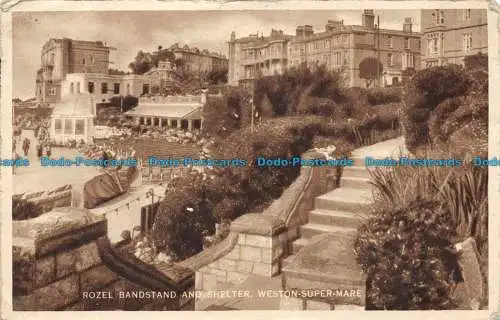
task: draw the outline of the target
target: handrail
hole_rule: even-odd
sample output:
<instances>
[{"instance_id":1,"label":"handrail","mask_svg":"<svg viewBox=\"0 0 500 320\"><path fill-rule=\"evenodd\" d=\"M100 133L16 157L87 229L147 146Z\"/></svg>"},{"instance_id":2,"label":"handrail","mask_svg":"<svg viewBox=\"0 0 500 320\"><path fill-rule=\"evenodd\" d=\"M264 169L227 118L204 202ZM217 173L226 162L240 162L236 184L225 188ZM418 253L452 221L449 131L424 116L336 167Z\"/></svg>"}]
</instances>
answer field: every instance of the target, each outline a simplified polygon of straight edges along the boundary
<instances>
[{"instance_id":1,"label":"handrail","mask_svg":"<svg viewBox=\"0 0 500 320\"><path fill-rule=\"evenodd\" d=\"M109 269L128 280L151 290L162 291L176 291L177 293L187 291L194 286L194 275L192 271L179 266L173 267L178 269L178 279L173 279L168 275L132 256L121 252L112 246L108 238L103 237L97 240L97 245L102 261Z\"/></svg>"},{"instance_id":2,"label":"handrail","mask_svg":"<svg viewBox=\"0 0 500 320\"><path fill-rule=\"evenodd\" d=\"M186 259L178 263L177 265L191 270L196 271L202 267L211 263L211 262L215 261L229 253L236 245L238 241L238 234L231 232L226 238L219 243L202 251L197 254Z\"/></svg>"}]
</instances>

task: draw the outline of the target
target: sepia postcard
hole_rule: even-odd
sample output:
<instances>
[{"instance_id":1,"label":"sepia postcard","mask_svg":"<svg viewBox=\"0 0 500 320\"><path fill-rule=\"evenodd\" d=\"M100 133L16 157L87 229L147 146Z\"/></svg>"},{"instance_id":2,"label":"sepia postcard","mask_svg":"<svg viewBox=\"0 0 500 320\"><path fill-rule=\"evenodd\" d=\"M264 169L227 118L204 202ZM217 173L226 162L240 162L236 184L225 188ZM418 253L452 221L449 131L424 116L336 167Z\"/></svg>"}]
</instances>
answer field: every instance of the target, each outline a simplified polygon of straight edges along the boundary
<instances>
[{"instance_id":1,"label":"sepia postcard","mask_svg":"<svg viewBox=\"0 0 500 320\"><path fill-rule=\"evenodd\" d=\"M391 317L487 319L500 319L500 223L496 214L498 207L500 153L499 34L498 4L479 1L390 1L352 2L348 1L260 2L29 1L3 4L1 20L1 141L1 319L89 317L126 317L141 317L136 311L151 311L149 317L162 317L161 311L179 311L186 318L299 318L350 317L387 319Z\"/></svg>"}]
</instances>

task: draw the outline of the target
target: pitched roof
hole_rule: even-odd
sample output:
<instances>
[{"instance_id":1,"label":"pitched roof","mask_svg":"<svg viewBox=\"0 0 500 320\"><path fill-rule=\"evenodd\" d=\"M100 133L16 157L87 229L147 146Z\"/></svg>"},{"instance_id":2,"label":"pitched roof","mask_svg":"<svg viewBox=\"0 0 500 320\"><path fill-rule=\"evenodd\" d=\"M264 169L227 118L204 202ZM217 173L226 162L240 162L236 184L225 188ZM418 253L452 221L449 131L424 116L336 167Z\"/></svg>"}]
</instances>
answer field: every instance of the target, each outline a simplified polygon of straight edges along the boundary
<instances>
[{"instance_id":1,"label":"pitched roof","mask_svg":"<svg viewBox=\"0 0 500 320\"><path fill-rule=\"evenodd\" d=\"M200 104L198 103L177 103L172 105L156 104L141 104L133 109L126 112L125 115L138 116L155 116L169 118L186 118L188 115L190 119L197 109L201 109Z\"/></svg>"}]
</instances>

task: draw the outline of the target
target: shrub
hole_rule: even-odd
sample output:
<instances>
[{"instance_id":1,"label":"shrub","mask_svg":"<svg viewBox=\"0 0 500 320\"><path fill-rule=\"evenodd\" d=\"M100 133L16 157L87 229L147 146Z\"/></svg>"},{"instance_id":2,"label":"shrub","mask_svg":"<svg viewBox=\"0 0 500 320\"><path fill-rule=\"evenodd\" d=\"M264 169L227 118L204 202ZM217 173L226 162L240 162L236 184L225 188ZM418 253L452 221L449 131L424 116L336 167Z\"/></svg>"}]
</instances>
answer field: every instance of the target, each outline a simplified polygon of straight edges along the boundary
<instances>
[{"instance_id":1,"label":"shrub","mask_svg":"<svg viewBox=\"0 0 500 320\"><path fill-rule=\"evenodd\" d=\"M417 200L409 203L407 207L397 207L379 214L361 227L355 245L355 251L358 257L358 261L368 276L368 292L367 297L371 308L385 310L415 310L450 309L455 306L449 296L453 283L452 278L456 265L456 258L452 250L453 244L450 240L453 236L453 230L449 225L449 211L439 203L434 201Z\"/></svg>"},{"instance_id":2,"label":"shrub","mask_svg":"<svg viewBox=\"0 0 500 320\"><path fill-rule=\"evenodd\" d=\"M488 240L488 168L477 167L468 162L459 167L454 168L434 167L399 167L395 170L388 170L376 169L372 171L375 201L373 206L374 216L366 222L360 230L358 242L358 257L366 270L372 272L372 276L377 276L384 278L386 270L381 262L385 257L379 256L377 260L373 260L373 252L382 252L386 239L379 241L380 237L385 237L384 232L398 225L394 223L398 213L406 217L406 213L418 208L418 203L436 203L436 217L427 217L429 226L428 232L434 228L437 222L448 228L442 235L447 242L441 242L442 248L446 248L448 242L455 243L473 237L477 242L480 258L483 279L487 284L488 274L487 266ZM381 306L386 294L395 294L399 292L390 292L380 283L373 283L369 295L374 299L376 305ZM422 221L409 219L405 227L409 230L419 230ZM420 304L408 308L421 309L430 308L423 299ZM423 284L432 287L435 279L432 278ZM443 256L438 263L448 263ZM437 309L441 308L439 304L431 307ZM449 281L444 276L441 281ZM406 238L406 232L400 234ZM429 257L437 260L440 257ZM380 229L383 224L385 229Z\"/></svg>"},{"instance_id":3,"label":"shrub","mask_svg":"<svg viewBox=\"0 0 500 320\"><path fill-rule=\"evenodd\" d=\"M430 140L428 122L432 111L442 102L449 98L464 96L468 94L472 79L464 69L456 65L450 65L443 67L434 67L418 71L412 78L410 82L406 85L403 94L403 105L402 122L407 147L411 153L420 153L419 148L428 144Z\"/></svg>"},{"instance_id":4,"label":"shrub","mask_svg":"<svg viewBox=\"0 0 500 320\"><path fill-rule=\"evenodd\" d=\"M203 236L205 232L214 232L216 219L212 214L212 206L210 200L206 193L206 186L202 181L201 177L197 175L189 175L173 181L165 195L164 199L159 206L153 228L153 237L158 248L166 251L176 259L182 260L199 252L203 249Z\"/></svg>"},{"instance_id":5,"label":"shrub","mask_svg":"<svg viewBox=\"0 0 500 320\"><path fill-rule=\"evenodd\" d=\"M488 70L488 55L479 53L478 54L466 56L464 59L464 62L465 68L470 70L479 69Z\"/></svg>"},{"instance_id":6,"label":"shrub","mask_svg":"<svg viewBox=\"0 0 500 320\"><path fill-rule=\"evenodd\" d=\"M265 96L268 98L272 106L274 115L277 116L292 115L296 114L301 99L307 96L329 99L336 103L342 102L346 99L343 94L344 78L340 72L329 71L325 66L321 66L317 67L312 70L305 65L291 68L285 71L284 74L261 78L256 81L254 93L256 108L260 108ZM308 108L302 108L302 112Z\"/></svg>"},{"instance_id":7,"label":"shrub","mask_svg":"<svg viewBox=\"0 0 500 320\"><path fill-rule=\"evenodd\" d=\"M218 97L209 97L207 100L207 104L203 110L204 122L203 130L205 135L209 136L218 140L221 140L225 138L233 132L249 122L249 97L248 93L240 89L229 89L224 93L222 98Z\"/></svg>"},{"instance_id":8,"label":"shrub","mask_svg":"<svg viewBox=\"0 0 500 320\"><path fill-rule=\"evenodd\" d=\"M356 102L357 105L367 105L369 104L368 97L368 90L364 88L360 87L351 87L347 88L346 87L343 91L343 93L344 97L345 95L346 101L352 102Z\"/></svg>"},{"instance_id":9,"label":"shrub","mask_svg":"<svg viewBox=\"0 0 500 320\"><path fill-rule=\"evenodd\" d=\"M439 148L448 151L453 150L455 156L465 156L473 154L478 155L487 155L488 127L488 103L487 96L471 96L466 98L459 98L447 99L442 103L433 111L429 120L430 136L434 148Z\"/></svg>"},{"instance_id":10,"label":"shrub","mask_svg":"<svg viewBox=\"0 0 500 320\"><path fill-rule=\"evenodd\" d=\"M397 103L401 102L401 89L398 87L389 87L385 88L375 88L367 91L367 98L368 102L372 105L376 105L392 103Z\"/></svg>"}]
</instances>

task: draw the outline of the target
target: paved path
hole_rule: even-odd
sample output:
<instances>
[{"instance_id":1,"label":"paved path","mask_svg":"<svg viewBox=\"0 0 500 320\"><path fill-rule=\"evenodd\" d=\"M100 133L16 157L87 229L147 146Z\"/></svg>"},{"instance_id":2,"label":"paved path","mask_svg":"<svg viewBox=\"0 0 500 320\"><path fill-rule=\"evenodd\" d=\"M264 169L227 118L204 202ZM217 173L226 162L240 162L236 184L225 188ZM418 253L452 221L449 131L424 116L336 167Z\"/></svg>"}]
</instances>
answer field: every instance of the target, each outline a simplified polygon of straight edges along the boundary
<instances>
[{"instance_id":1,"label":"paved path","mask_svg":"<svg viewBox=\"0 0 500 320\"><path fill-rule=\"evenodd\" d=\"M31 141L29 153L27 158L30 162L30 167L17 167L13 179L13 194L30 193L55 189L64 185L83 182L89 180L100 173L99 168L93 167L86 167L82 166L78 167L42 167L36 153L36 146L37 142L32 130L23 130L21 137L21 143L16 144L17 152L23 159L22 142L25 137L28 137ZM51 158L56 159L62 157L71 159L75 158L77 154L75 149L61 148L53 148Z\"/></svg>"}]
</instances>

